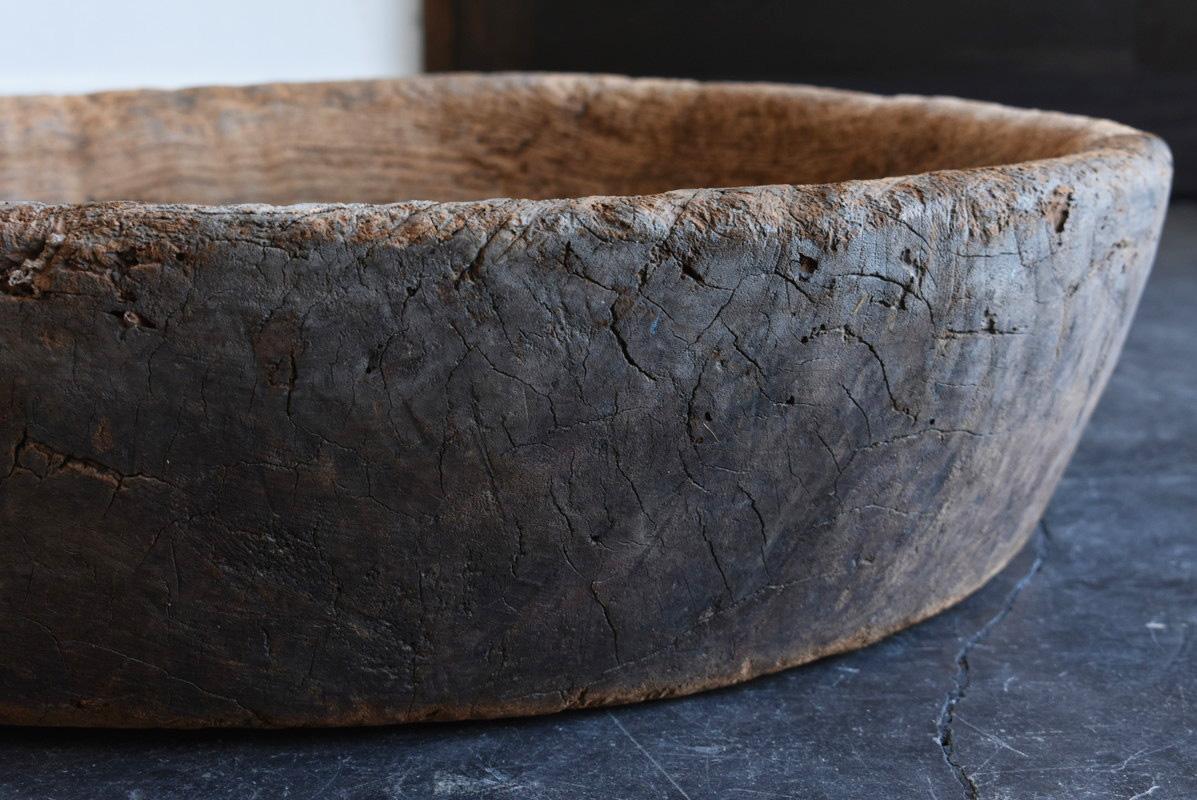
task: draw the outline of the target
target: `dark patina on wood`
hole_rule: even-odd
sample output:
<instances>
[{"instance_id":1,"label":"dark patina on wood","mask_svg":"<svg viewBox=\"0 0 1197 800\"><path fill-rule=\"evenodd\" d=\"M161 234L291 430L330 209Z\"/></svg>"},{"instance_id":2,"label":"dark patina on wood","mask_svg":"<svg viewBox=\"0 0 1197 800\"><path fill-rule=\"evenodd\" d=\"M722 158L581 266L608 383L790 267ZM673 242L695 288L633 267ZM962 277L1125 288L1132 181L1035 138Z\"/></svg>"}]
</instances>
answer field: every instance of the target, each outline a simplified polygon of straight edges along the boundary
<instances>
[{"instance_id":1,"label":"dark patina on wood","mask_svg":"<svg viewBox=\"0 0 1197 800\"><path fill-rule=\"evenodd\" d=\"M976 589L1020 548L1041 513L1114 363L1150 265L1166 204L1171 159L1159 139L1115 123L945 99L886 98L798 87L552 76L451 76L380 82L0 99L0 207L0 722L30 724L194 727L362 724L527 714L680 694L735 682L870 642L936 612Z\"/></svg>"}]
</instances>

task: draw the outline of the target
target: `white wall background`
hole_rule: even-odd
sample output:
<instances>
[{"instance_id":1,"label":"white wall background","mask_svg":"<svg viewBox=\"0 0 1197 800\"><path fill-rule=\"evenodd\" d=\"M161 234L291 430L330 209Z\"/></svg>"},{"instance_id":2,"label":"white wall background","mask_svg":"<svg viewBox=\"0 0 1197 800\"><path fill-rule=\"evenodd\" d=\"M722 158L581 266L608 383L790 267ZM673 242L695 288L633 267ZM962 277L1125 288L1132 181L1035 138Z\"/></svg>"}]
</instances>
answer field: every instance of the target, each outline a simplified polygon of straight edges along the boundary
<instances>
[{"instance_id":1,"label":"white wall background","mask_svg":"<svg viewBox=\"0 0 1197 800\"><path fill-rule=\"evenodd\" d=\"M170 87L219 83L252 83L279 80L315 80L398 75L418 72L423 64L420 0L0 0L3 54L0 58L0 93L69 93L111 88Z\"/></svg>"}]
</instances>

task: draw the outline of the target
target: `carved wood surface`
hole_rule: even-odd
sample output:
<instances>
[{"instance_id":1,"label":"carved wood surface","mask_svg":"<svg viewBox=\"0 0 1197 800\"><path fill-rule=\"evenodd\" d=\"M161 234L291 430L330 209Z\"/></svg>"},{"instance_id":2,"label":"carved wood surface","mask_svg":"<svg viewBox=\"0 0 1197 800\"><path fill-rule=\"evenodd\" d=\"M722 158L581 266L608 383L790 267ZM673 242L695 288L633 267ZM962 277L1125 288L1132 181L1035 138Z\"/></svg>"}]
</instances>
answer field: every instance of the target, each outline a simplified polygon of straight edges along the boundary
<instances>
[{"instance_id":1,"label":"carved wood surface","mask_svg":"<svg viewBox=\"0 0 1197 800\"><path fill-rule=\"evenodd\" d=\"M1020 548L1038 519L1114 363L1153 257L1169 188L1170 156L1160 140L1113 123L942 99L890 98L790 87L550 76L457 76L396 81L0 99L0 291L0 722L34 724L198 727L359 724L526 714L679 694L727 684L873 641L940 610L976 589Z\"/></svg>"}]
</instances>

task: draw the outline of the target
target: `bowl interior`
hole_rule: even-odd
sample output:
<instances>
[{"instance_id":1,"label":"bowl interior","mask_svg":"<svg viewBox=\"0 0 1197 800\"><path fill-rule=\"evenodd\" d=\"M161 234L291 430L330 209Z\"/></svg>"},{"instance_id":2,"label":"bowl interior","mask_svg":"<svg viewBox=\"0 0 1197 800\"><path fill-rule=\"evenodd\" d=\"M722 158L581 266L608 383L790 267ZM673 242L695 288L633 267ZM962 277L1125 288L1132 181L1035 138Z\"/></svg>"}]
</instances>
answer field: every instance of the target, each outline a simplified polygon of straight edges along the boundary
<instances>
[{"instance_id":1,"label":"bowl interior","mask_svg":"<svg viewBox=\"0 0 1197 800\"><path fill-rule=\"evenodd\" d=\"M1086 120L945 99L889 98L801 87L632 80L609 77L505 75L427 77L389 81L206 88L167 92L112 92L86 96L0 98L0 199L57 202L116 200L199 203L393 202L412 199L457 200L502 196L530 198L644 194L682 188L833 182L1021 161L1071 153L1090 130Z\"/></svg>"}]
</instances>

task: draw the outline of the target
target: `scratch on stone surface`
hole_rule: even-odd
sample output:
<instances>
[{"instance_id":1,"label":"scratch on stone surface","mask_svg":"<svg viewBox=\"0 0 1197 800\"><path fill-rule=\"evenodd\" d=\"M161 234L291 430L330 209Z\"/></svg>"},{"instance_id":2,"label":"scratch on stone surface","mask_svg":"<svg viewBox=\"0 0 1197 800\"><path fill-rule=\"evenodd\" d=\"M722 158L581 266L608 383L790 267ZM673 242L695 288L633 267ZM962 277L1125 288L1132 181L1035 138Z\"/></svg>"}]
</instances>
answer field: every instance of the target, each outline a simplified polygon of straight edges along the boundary
<instances>
[{"instance_id":1,"label":"scratch on stone surface","mask_svg":"<svg viewBox=\"0 0 1197 800\"><path fill-rule=\"evenodd\" d=\"M1142 748L1128 756L1121 762L1119 766L1110 771L1114 772L1124 772L1128 768L1130 764L1145 756L1151 755L1173 749L1177 743L1170 743L1161 747L1153 748Z\"/></svg>"},{"instance_id":2,"label":"scratch on stone surface","mask_svg":"<svg viewBox=\"0 0 1197 800\"><path fill-rule=\"evenodd\" d=\"M347 759L343 758L338 761L336 768L327 780L321 785L315 788L309 798L313 800L316 798L326 796L326 792L331 788L343 772L346 761Z\"/></svg>"},{"instance_id":3,"label":"scratch on stone surface","mask_svg":"<svg viewBox=\"0 0 1197 800\"><path fill-rule=\"evenodd\" d=\"M500 792L520 793L526 786L500 770L492 767L481 767L484 775L476 776L438 771L433 777L433 794L437 796L444 795L458 797L465 795L483 797L488 797Z\"/></svg>"},{"instance_id":4,"label":"scratch on stone surface","mask_svg":"<svg viewBox=\"0 0 1197 800\"><path fill-rule=\"evenodd\" d=\"M976 800L979 796L978 785L956 757L952 727L956 719L956 708L966 695L970 682L969 655L1011 611L1018 597L1040 570L1046 558L1046 542L1049 534L1046 523L1041 521L1039 525L1039 533L1035 540L1035 558L1028 570L1011 589L998 611L965 641L955 657L956 671L953 677L953 686L943 702L937 722L937 742L940 746L945 763L951 768L969 800Z\"/></svg>"},{"instance_id":5,"label":"scratch on stone surface","mask_svg":"<svg viewBox=\"0 0 1197 800\"><path fill-rule=\"evenodd\" d=\"M954 720L968 727L990 741L1002 748L1010 751L1025 758L1030 758L1028 754L1014 747L997 735L984 730L968 722L962 717L957 716Z\"/></svg>"},{"instance_id":6,"label":"scratch on stone surface","mask_svg":"<svg viewBox=\"0 0 1197 800\"><path fill-rule=\"evenodd\" d=\"M619 729L623 735L633 743L636 747L648 760L686 800L692 800L685 791L663 767L640 743L626 728L611 711L607 711L607 715Z\"/></svg>"}]
</instances>

